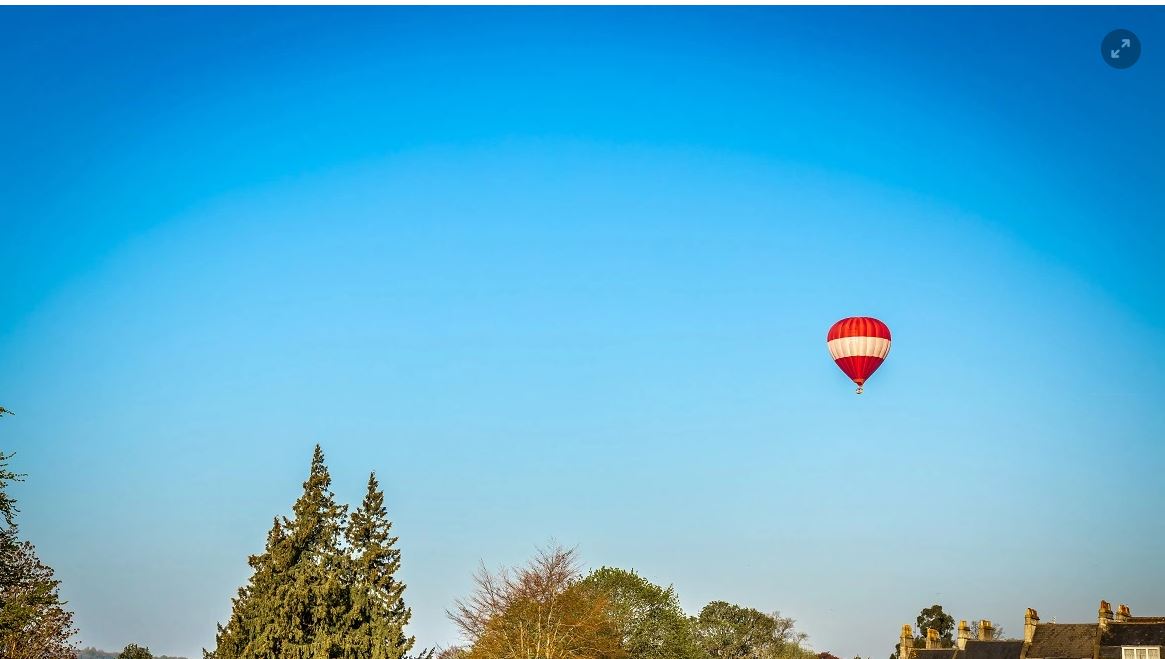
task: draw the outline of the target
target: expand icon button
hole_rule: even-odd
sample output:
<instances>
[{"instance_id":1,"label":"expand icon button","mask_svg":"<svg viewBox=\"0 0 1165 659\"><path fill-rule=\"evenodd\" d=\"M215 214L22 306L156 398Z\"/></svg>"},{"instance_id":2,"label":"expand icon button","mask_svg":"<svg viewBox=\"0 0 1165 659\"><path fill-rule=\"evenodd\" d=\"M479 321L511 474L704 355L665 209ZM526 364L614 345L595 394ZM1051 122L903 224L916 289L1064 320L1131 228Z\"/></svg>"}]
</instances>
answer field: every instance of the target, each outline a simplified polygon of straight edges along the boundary
<instances>
[{"instance_id":1,"label":"expand icon button","mask_svg":"<svg viewBox=\"0 0 1165 659\"><path fill-rule=\"evenodd\" d=\"M1141 55L1141 43L1133 32L1123 29L1116 29L1105 36L1101 44L1101 55L1105 62L1114 68L1123 69L1128 68L1135 64Z\"/></svg>"}]
</instances>

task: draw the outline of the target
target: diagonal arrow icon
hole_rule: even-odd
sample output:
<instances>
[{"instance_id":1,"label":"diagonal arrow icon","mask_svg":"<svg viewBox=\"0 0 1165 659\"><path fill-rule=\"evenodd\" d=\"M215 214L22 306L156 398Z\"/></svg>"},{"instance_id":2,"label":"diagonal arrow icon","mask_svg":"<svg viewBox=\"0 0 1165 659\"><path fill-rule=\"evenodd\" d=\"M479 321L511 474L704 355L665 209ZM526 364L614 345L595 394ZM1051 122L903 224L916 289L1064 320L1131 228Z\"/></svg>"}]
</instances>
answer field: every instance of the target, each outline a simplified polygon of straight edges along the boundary
<instances>
[{"instance_id":1,"label":"diagonal arrow icon","mask_svg":"<svg viewBox=\"0 0 1165 659\"><path fill-rule=\"evenodd\" d=\"M1126 29L1116 29L1106 34L1100 43L1099 54L1102 61L1110 67L1117 69L1126 69L1137 63L1140 57L1142 45L1137 35Z\"/></svg>"}]
</instances>

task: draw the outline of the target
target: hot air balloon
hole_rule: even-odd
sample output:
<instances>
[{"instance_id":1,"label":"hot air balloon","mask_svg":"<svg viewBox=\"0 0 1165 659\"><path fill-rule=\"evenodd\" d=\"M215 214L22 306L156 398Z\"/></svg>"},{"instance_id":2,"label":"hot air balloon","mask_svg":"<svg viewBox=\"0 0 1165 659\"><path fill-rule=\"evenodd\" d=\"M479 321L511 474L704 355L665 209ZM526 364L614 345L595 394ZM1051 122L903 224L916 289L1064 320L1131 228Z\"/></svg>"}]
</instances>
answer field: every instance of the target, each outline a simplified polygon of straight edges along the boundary
<instances>
[{"instance_id":1,"label":"hot air balloon","mask_svg":"<svg viewBox=\"0 0 1165 659\"><path fill-rule=\"evenodd\" d=\"M830 329L827 335L827 346L836 364L857 386L856 393L861 394L865 383L884 361L889 351L891 343L891 334L887 325L878 319L870 317L849 317L836 322Z\"/></svg>"}]
</instances>

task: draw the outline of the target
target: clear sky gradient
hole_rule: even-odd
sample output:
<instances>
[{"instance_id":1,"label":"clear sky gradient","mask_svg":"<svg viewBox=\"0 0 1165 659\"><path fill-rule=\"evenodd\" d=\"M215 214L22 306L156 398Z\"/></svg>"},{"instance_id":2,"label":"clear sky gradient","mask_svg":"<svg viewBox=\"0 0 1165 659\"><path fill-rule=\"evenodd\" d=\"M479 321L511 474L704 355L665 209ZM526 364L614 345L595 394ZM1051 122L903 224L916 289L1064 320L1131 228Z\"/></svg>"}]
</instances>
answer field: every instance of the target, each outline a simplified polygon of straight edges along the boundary
<instances>
[{"instance_id":1,"label":"clear sky gradient","mask_svg":"<svg viewBox=\"0 0 1165 659\"><path fill-rule=\"evenodd\" d=\"M209 645L275 514L288 513L317 441L325 448L340 499L357 502L369 469L380 473L401 545L415 633L423 646L457 640L442 611L468 590L474 566L519 563L549 537L577 547L588 566L619 565L676 587L688 612L720 598L794 616L816 649L880 659L892 650L900 625L937 600L958 618L990 618L1015 635L1029 605L1046 620L1092 620L1100 597L1165 616L1165 417L1161 375L1165 367L1165 12L1152 8L794 9L3 9L0 23L0 402L18 414L0 421L0 448L17 451L22 530L61 578L85 643L113 650L132 642L192 658ZM895 346L861 398L828 357L824 334L835 319L866 313L888 322ZM1104 65L1098 43L1113 28L1133 29L1143 41L1142 61L1126 71Z\"/></svg>"}]
</instances>

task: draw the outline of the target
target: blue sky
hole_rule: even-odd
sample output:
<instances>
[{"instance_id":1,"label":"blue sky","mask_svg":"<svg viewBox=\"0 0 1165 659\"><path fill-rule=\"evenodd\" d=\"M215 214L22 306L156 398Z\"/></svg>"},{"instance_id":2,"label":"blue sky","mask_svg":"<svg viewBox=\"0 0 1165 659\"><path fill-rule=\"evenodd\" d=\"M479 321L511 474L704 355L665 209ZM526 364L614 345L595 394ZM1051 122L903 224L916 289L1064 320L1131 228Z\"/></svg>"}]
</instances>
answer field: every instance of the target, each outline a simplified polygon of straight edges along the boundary
<instances>
[{"instance_id":1,"label":"blue sky","mask_svg":"<svg viewBox=\"0 0 1165 659\"><path fill-rule=\"evenodd\" d=\"M31 9L0 8L0 403L18 412L0 423L0 448L17 452L22 529L61 578L86 644L112 649L134 642L191 658L208 645L274 515L290 510L316 441L324 445L340 498L356 502L369 469L379 472L401 542L414 632L424 646L457 639L442 611L467 591L474 566L519 563L549 537L578 547L588 566L620 565L677 588L689 612L719 598L795 616L815 647L844 657L888 655L900 626L936 600L958 618L989 618L1016 634L1030 605L1046 620L1091 620L1100 597L1146 612L1165 613L1163 435L1165 124L1164 14L1156 8L314 9ZM894 349L861 398L830 361L823 340L832 321L858 313L879 316L894 330ZM1145 51L1136 67L1114 71L1099 59L1099 40L1118 26L1138 33Z\"/></svg>"}]
</instances>

